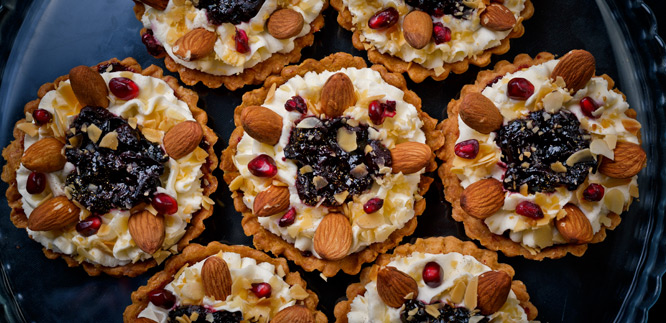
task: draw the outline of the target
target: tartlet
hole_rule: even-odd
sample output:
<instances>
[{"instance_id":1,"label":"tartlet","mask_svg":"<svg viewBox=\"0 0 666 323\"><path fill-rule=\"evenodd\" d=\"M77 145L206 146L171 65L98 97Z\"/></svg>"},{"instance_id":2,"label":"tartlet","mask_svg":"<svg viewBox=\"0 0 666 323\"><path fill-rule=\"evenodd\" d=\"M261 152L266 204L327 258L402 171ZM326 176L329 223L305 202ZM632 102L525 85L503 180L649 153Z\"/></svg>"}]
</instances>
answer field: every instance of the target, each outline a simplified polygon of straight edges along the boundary
<instances>
[{"instance_id":1,"label":"tartlet","mask_svg":"<svg viewBox=\"0 0 666 323\"><path fill-rule=\"evenodd\" d=\"M142 40L150 54L158 58L164 57L165 65L170 71L179 73L182 82L188 85L194 85L199 82L210 88L217 88L223 85L230 90L235 90L246 85L262 83L269 75L278 73L287 64L297 62L300 58L302 49L313 44L315 32L323 28L324 20L321 13L328 5L328 0L303 0L296 2L271 0L251 1L239 1L201 0L197 1L183 0L136 0L134 10L137 19L143 23L144 27L141 31Z\"/></svg>"},{"instance_id":2,"label":"tartlet","mask_svg":"<svg viewBox=\"0 0 666 323\"><path fill-rule=\"evenodd\" d=\"M278 76L271 76L262 88L246 93L241 104L235 111L236 130L232 133L228 148L222 153L221 164L225 181L229 184L236 209L243 214L242 224L247 235L252 235L256 248L285 256L308 271L320 270L325 276L334 276L340 269L349 274L359 273L362 264L374 260L377 255L397 245L403 237L412 233L416 226L416 217L426 208L423 196L434 179L422 174L436 169L433 152L443 145L443 135L434 129L436 121L422 111L420 99L406 88L406 82L401 75L387 72L381 65L367 68L363 59L338 52L319 61L308 59L298 66L289 66Z\"/></svg>"},{"instance_id":3,"label":"tartlet","mask_svg":"<svg viewBox=\"0 0 666 323\"><path fill-rule=\"evenodd\" d=\"M411 79L418 83L429 77L435 80L443 80L452 72L460 74L468 70L470 64L483 67L490 64L492 54L505 54L510 48L510 39L521 37L524 33L523 21L533 16L534 8L530 0L512 0L500 1L478 0L448 0L444 1L424 0L392 1L384 0L370 3L357 0L331 0L331 4L339 13L337 20L342 27L353 32L352 41L355 49L367 51L369 60L374 63L384 65L389 71L408 74Z\"/></svg>"},{"instance_id":4,"label":"tartlet","mask_svg":"<svg viewBox=\"0 0 666 323\"><path fill-rule=\"evenodd\" d=\"M156 322L161 323L169 321L188 322L263 322L288 323L292 322L317 323L327 323L326 315L316 309L318 302L318 296L310 291L298 272L290 272L285 258L272 258L263 252L244 246L226 245L216 242L210 242L206 247L196 244L191 244L183 250L182 254L175 256L167 261L164 270L157 273L131 295L132 304L127 307L123 314L124 322Z\"/></svg>"},{"instance_id":5,"label":"tartlet","mask_svg":"<svg viewBox=\"0 0 666 323\"><path fill-rule=\"evenodd\" d=\"M334 311L336 322L424 322L440 318L447 323L454 317L462 322L525 322L536 319L538 311L530 301L525 285L520 280L513 280L514 269L506 264L498 263L496 252L478 248L471 242L462 242L454 237L419 238L412 244L401 245L390 254L381 254L374 265L363 270L359 283L352 284L347 288L346 299L337 303Z\"/></svg>"},{"instance_id":6,"label":"tartlet","mask_svg":"<svg viewBox=\"0 0 666 323\"><path fill-rule=\"evenodd\" d=\"M89 275L136 276L155 266L170 255L181 250L204 230L203 220L211 216L214 202L208 197L217 189L217 180L212 174L218 163L212 148L218 137L206 126L207 114L197 107L198 94L180 86L175 78L163 75L160 68L153 65L144 70L132 57L119 61L115 58L92 67L80 66L72 69L70 73L40 87L37 99L26 104L24 110L26 118L17 122L14 131L15 140L2 151L7 163L3 169L2 180L10 184L6 194L11 209L11 220L17 228L25 228L32 239L41 243L48 258L62 257L71 266L81 265Z\"/></svg>"},{"instance_id":7,"label":"tartlet","mask_svg":"<svg viewBox=\"0 0 666 323\"><path fill-rule=\"evenodd\" d=\"M518 55L513 62L500 61L493 70L480 72L474 84L463 87L460 99L451 101L448 106L448 118L439 125L447 137L446 146L436 153L444 162L439 171L445 190L446 199L453 204L453 218L464 223L466 234L488 248L501 251L508 256L521 255L529 259L560 258L569 253L580 256L585 252L588 243L596 243L605 239L607 229L613 229L620 223L620 215L638 195L637 174L645 165L647 157L640 145L640 124L636 119L636 111L630 109L623 94L614 88L614 83L607 75L595 76L595 59L589 52L575 49L556 61L551 53L540 53L533 59L525 54Z\"/></svg>"}]
</instances>

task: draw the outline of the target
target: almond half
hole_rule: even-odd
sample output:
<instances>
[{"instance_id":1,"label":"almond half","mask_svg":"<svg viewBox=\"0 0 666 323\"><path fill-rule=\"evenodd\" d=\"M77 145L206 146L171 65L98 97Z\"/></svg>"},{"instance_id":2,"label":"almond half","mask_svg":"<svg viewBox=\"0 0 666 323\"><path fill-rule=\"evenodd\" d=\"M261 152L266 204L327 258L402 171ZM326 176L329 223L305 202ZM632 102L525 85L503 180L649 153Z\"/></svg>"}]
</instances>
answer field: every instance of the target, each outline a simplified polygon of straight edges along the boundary
<instances>
[{"instance_id":1,"label":"almond half","mask_svg":"<svg viewBox=\"0 0 666 323\"><path fill-rule=\"evenodd\" d=\"M503 5L496 3L492 3L486 7L484 11L480 14L480 21L481 25L487 28L498 31L504 31L512 29L517 22L513 12Z\"/></svg>"},{"instance_id":2,"label":"almond half","mask_svg":"<svg viewBox=\"0 0 666 323\"><path fill-rule=\"evenodd\" d=\"M204 57L213 52L217 38L217 34L215 32L209 31L204 28L196 28L185 34L174 43L173 50L174 55L186 61L196 60Z\"/></svg>"},{"instance_id":3,"label":"almond half","mask_svg":"<svg viewBox=\"0 0 666 323\"><path fill-rule=\"evenodd\" d=\"M425 144L416 142L405 142L395 146L394 148L390 150L392 159L392 173L396 173L411 174L419 171L427 166L432 156L432 152L429 146Z\"/></svg>"},{"instance_id":4,"label":"almond half","mask_svg":"<svg viewBox=\"0 0 666 323\"><path fill-rule=\"evenodd\" d=\"M406 42L416 49L421 49L429 43L431 39L433 31L433 23L430 15L422 11L414 10L405 16L403 23L403 34Z\"/></svg>"},{"instance_id":5,"label":"almond half","mask_svg":"<svg viewBox=\"0 0 666 323\"><path fill-rule=\"evenodd\" d=\"M556 228L568 243L579 244L589 243L594 238L594 233L589 220L577 206L573 204L566 204L562 209L567 213L563 218L556 220Z\"/></svg>"},{"instance_id":6,"label":"almond half","mask_svg":"<svg viewBox=\"0 0 666 323\"><path fill-rule=\"evenodd\" d=\"M459 114L463 122L474 130L484 134L488 134L500 128L503 123L503 117L498 109L492 101L480 93L473 92L465 95L462 100Z\"/></svg>"},{"instance_id":7,"label":"almond half","mask_svg":"<svg viewBox=\"0 0 666 323\"><path fill-rule=\"evenodd\" d=\"M345 74L340 72L329 77L322 88L320 99L321 109L329 118L334 118L342 115L347 108L356 104L357 98L354 86L350 78Z\"/></svg>"},{"instance_id":8,"label":"almond half","mask_svg":"<svg viewBox=\"0 0 666 323\"><path fill-rule=\"evenodd\" d=\"M303 16L298 12L291 9L285 8L274 11L269 18L267 24L267 30L272 36L278 39L287 39L298 35L302 30L304 23Z\"/></svg>"},{"instance_id":9,"label":"almond half","mask_svg":"<svg viewBox=\"0 0 666 323\"><path fill-rule=\"evenodd\" d=\"M60 170L63 168L67 161L62 151L64 144L58 140L52 137L48 137L39 140L26 149L25 153L21 158L21 162L27 169L38 172L44 173L48 173Z\"/></svg>"},{"instance_id":10,"label":"almond half","mask_svg":"<svg viewBox=\"0 0 666 323\"><path fill-rule=\"evenodd\" d=\"M603 157L599 168L599 172L610 177L620 179L624 179L632 177L638 174L645 165L647 156L644 150L637 144L626 142L617 142L614 152L614 158L613 160Z\"/></svg>"},{"instance_id":11,"label":"almond half","mask_svg":"<svg viewBox=\"0 0 666 323\"><path fill-rule=\"evenodd\" d=\"M163 215L154 215L146 210L144 210L130 215L128 223L128 227L131 237L139 248L148 254L152 254L159 250L165 238L165 227Z\"/></svg>"},{"instance_id":12,"label":"almond half","mask_svg":"<svg viewBox=\"0 0 666 323\"><path fill-rule=\"evenodd\" d=\"M170 0L139 0L142 2L154 8L162 11L166 9L168 5L169 1Z\"/></svg>"},{"instance_id":13,"label":"almond half","mask_svg":"<svg viewBox=\"0 0 666 323\"><path fill-rule=\"evenodd\" d=\"M505 194L503 186L499 180L492 178L487 178L473 183L466 188L461 195L460 202L461 208L470 215L478 219L484 219L489 217L502 208L504 204Z\"/></svg>"},{"instance_id":14,"label":"almond half","mask_svg":"<svg viewBox=\"0 0 666 323\"><path fill-rule=\"evenodd\" d=\"M400 308L404 303L407 296L415 300L419 295L418 285L414 278L405 273L400 271L394 267L387 266L380 269L377 274L377 290L380 297L385 304L394 308Z\"/></svg>"},{"instance_id":15,"label":"almond half","mask_svg":"<svg viewBox=\"0 0 666 323\"><path fill-rule=\"evenodd\" d=\"M315 232L314 239L314 248L318 255L327 260L339 260L347 256L353 241L351 224L345 215L337 213L328 213L320 223Z\"/></svg>"},{"instance_id":16,"label":"almond half","mask_svg":"<svg viewBox=\"0 0 666 323\"><path fill-rule=\"evenodd\" d=\"M289 189L284 186L270 186L269 188L261 192L255 197L253 205L253 211L256 216L261 217L270 216L288 210L290 203L290 196Z\"/></svg>"},{"instance_id":17,"label":"almond half","mask_svg":"<svg viewBox=\"0 0 666 323\"><path fill-rule=\"evenodd\" d=\"M177 160L188 155L198 147L203 137L203 131L199 123L195 121L185 121L179 123L171 128L164 136L163 143L167 154L172 158Z\"/></svg>"},{"instance_id":18,"label":"almond half","mask_svg":"<svg viewBox=\"0 0 666 323\"><path fill-rule=\"evenodd\" d=\"M67 228L78 221L81 209L64 196L58 196L45 201L32 211L28 220L28 228L33 231L49 231Z\"/></svg>"},{"instance_id":19,"label":"almond half","mask_svg":"<svg viewBox=\"0 0 666 323\"><path fill-rule=\"evenodd\" d=\"M249 136L260 142L271 145L275 145L279 141L282 131L283 120L281 116L275 112L267 108L260 106L250 106L243 108L240 118L243 129Z\"/></svg>"},{"instance_id":20,"label":"almond half","mask_svg":"<svg viewBox=\"0 0 666 323\"><path fill-rule=\"evenodd\" d=\"M302 305L293 305L279 311L275 316L270 322L273 323L314 323L315 321L314 313L306 307Z\"/></svg>"},{"instance_id":21,"label":"almond half","mask_svg":"<svg viewBox=\"0 0 666 323\"><path fill-rule=\"evenodd\" d=\"M69 73L70 84L77 99L82 107L89 106L108 108L109 103L109 98L108 100L109 91L106 83L103 78L98 72L87 66L81 65L71 69Z\"/></svg>"},{"instance_id":22,"label":"almond half","mask_svg":"<svg viewBox=\"0 0 666 323\"><path fill-rule=\"evenodd\" d=\"M595 73L596 65L595 59L593 55L587 51L583 50L572 50L561 58L551 73L550 79L556 80L558 76L563 78L567 88L573 93L575 93L586 86Z\"/></svg>"},{"instance_id":23,"label":"almond half","mask_svg":"<svg viewBox=\"0 0 666 323\"><path fill-rule=\"evenodd\" d=\"M231 296L232 280L230 272L227 264L224 259L216 256L212 256L207 258L202 267L201 272L201 277L205 295L211 297L216 300L225 301L230 294Z\"/></svg>"},{"instance_id":24,"label":"almond half","mask_svg":"<svg viewBox=\"0 0 666 323\"><path fill-rule=\"evenodd\" d=\"M500 271L491 271L480 274L478 278L477 295L477 307L483 315L490 315L498 311L506 301L511 290L511 277L506 272Z\"/></svg>"}]
</instances>

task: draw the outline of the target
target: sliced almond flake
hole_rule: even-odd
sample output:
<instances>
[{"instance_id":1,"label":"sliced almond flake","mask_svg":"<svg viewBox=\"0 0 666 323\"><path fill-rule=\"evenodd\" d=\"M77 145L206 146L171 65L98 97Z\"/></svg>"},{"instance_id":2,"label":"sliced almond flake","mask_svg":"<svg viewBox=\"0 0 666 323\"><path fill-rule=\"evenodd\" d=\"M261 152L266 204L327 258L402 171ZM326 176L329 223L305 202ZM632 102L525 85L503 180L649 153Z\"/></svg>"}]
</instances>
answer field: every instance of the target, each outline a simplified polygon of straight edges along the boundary
<instances>
[{"instance_id":1,"label":"sliced almond flake","mask_svg":"<svg viewBox=\"0 0 666 323\"><path fill-rule=\"evenodd\" d=\"M480 0L463 0L463 5L464 5L470 8L481 9L485 8L485 4Z\"/></svg>"},{"instance_id":2,"label":"sliced almond flake","mask_svg":"<svg viewBox=\"0 0 666 323\"><path fill-rule=\"evenodd\" d=\"M544 109L547 112L552 113L556 113L563 105L564 101L564 97L562 93L558 91L554 91L544 96L542 100Z\"/></svg>"},{"instance_id":3,"label":"sliced almond flake","mask_svg":"<svg viewBox=\"0 0 666 323\"><path fill-rule=\"evenodd\" d=\"M32 123L34 119L33 118L32 113L26 112L25 113L25 118L27 122Z\"/></svg>"},{"instance_id":4,"label":"sliced almond flake","mask_svg":"<svg viewBox=\"0 0 666 323\"><path fill-rule=\"evenodd\" d=\"M131 118L127 118L129 119L127 120L129 125L134 129L136 129L137 125L137 118L133 117L129 117Z\"/></svg>"},{"instance_id":5,"label":"sliced almond flake","mask_svg":"<svg viewBox=\"0 0 666 323\"><path fill-rule=\"evenodd\" d=\"M367 166L363 163L358 165L353 169L350 172L351 175L356 178L360 178L366 176L368 173Z\"/></svg>"},{"instance_id":6,"label":"sliced almond flake","mask_svg":"<svg viewBox=\"0 0 666 323\"><path fill-rule=\"evenodd\" d=\"M472 279L470 279L466 287L466 289L464 297L464 303L466 308L469 309L475 309L477 305L477 298L478 280L478 276L474 276Z\"/></svg>"},{"instance_id":7,"label":"sliced almond flake","mask_svg":"<svg viewBox=\"0 0 666 323\"><path fill-rule=\"evenodd\" d=\"M556 218L558 220L560 220L566 217L567 213L565 210L561 210L557 213Z\"/></svg>"},{"instance_id":8,"label":"sliced almond flake","mask_svg":"<svg viewBox=\"0 0 666 323\"><path fill-rule=\"evenodd\" d=\"M364 153L367 154L373 151L373 149L370 145L366 145L364 149Z\"/></svg>"},{"instance_id":9,"label":"sliced almond flake","mask_svg":"<svg viewBox=\"0 0 666 323\"><path fill-rule=\"evenodd\" d=\"M303 300L310 296L309 295L305 289L300 285L297 284L292 287L289 292L291 297L294 299L299 300Z\"/></svg>"},{"instance_id":10,"label":"sliced almond flake","mask_svg":"<svg viewBox=\"0 0 666 323\"><path fill-rule=\"evenodd\" d=\"M410 310L408 313L409 316L413 316L417 314L419 310L418 308L413 308L415 309Z\"/></svg>"},{"instance_id":11,"label":"sliced almond flake","mask_svg":"<svg viewBox=\"0 0 666 323\"><path fill-rule=\"evenodd\" d=\"M349 195L349 191L345 190L344 191L334 194L334 198L336 201L337 202L341 204L344 203L344 202Z\"/></svg>"},{"instance_id":12,"label":"sliced almond flake","mask_svg":"<svg viewBox=\"0 0 666 323\"><path fill-rule=\"evenodd\" d=\"M374 212L370 214L363 213L355 219L354 224L363 229L370 230L375 229L382 225L384 222L383 216L378 212Z\"/></svg>"},{"instance_id":13,"label":"sliced almond flake","mask_svg":"<svg viewBox=\"0 0 666 323\"><path fill-rule=\"evenodd\" d=\"M315 186L315 189L318 190L328 185L328 182L324 177L320 176L316 176L313 178L313 182Z\"/></svg>"},{"instance_id":14,"label":"sliced almond flake","mask_svg":"<svg viewBox=\"0 0 666 323\"><path fill-rule=\"evenodd\" d=\"M87 128L87 133L89 138L93 143L97 143L101 136L103 132L101 129L94 124L90 124Z\"/></svg>"},{"instance_id":15,"label":"sliced almond flake","mask_svg":"<svg viewBox=\"0 0 666 323\"><path fill-rule=\"evenodd\" d=\"M596 160L595 156L592 154L591 150L586 148L587 149L580 150L574 153L567 159L565 163L569 166L571 167L575 165L577 163L585 161L591 161Z\"/></svg>"},{"instance_id":16,"label":"sliced almond flake","mask_svg":"<svg viewBox=\"0 0 666 323\"><path fill-rule=\"evenodd\" d=\"M306 166L301 167L299 171L301 175L302 174L306 174L312 172L313 172L313 168L309 165L304 165Z\"/></svg>"},{"instance_id":17,"label":"sliced almond flake","mask_svg":"<svg viewBox=\"0 0 666 323\"><path fill-rule=\"evenodd\" d=\"M202 196L202 205L204 209L209 210L211 206L215 205L215 203L213 200L206 196Z\"/></svg>"},{"instance_id":18,"label":"sliced almond flake","mask_svg":"<svg viewBox=\"0 0 666 323\"><path fill-rule=\"evenodd\" d=\"M432 70L434 71L436 76L439 76L443 74L446 70L441 66L437 66Z\"/></svg>"},{"instance_id":19,"label":"sliced almond flake","mask_svg":"<svg viewBox=\"0 0 666 323\"><path fill-rule=\"evenodd\" d=\"M612 212L618 215L622 213L624 209L625 199L624 194L618 189L612 189L607 191L604 197L604 203L607 208Z\"/></svg>"},{"instance_id":20,"label":"sliced almond flake","mask_svg":"<svg viewBox=\"0 0 666 323\"><path fill-rule=\"evenodd\" d=\"M404 299L409 300L414 298L414 294L415 293L411 292L409 293L406 295L405 295Z\"/></svg>"},{"instance_id":21,"label":"sliced almond flake","mask_svg":"<svg viewBox=\"0 0 666 323\"><path fill-rule=\"evenodd\" d=\"M352 152L358 148L357 140L357 136L355 132L350 131L345 127L340 127L337 132L337 142L340 147L347 152Z\"/></svg>"},{"instance_id":22,"label":"sliced almond flake","mask_svg":"<svg viewBox=\"0 0 666 323\"><path fill-rule=\"evenodd\" d=\"M149 204L145 208L145 210L149 211L151 214L156 215L157 215L158 212L157 211L153 206Z\"/></svg>"},{"instance_id":23,"label":"sliced almond flake","mask_svg":"<svg viewBox=\"0 0 666 323\"><path fill-rule=\"evenodd\" d=\"M632 184L629 189L630 195L631 196L635 198L637 198L639 197L639 193L638 186Z\"/></svg>"},{"instance_id":24,"label":"sliced almond flake","mask_svg":"<svg viewBox=\"0 0 666 323\"><path fill-rule=\"evenodd\" d=\"M593 139L590 144L590 151L594 154L598 155L602 155L612 160L614 159L614 151L609 148L607 143L604 140L600 139Z\"/></svg>"},{"instance_id":25,"label":"sliced almond flake","mask_svg":"<svg viewBox=\"0 0 666 323\"><path fill-rule=\"evenodd\" d=\"M440 316L440 313L436 304L428 304L430 305L426 305L425 308L426 313L427 313L433 317L436 318Z\"/></svg>"},{"instance_id":26,"label":"sliced almond flake","mask_svg":"<svg viewBox=\"0 0 666 323\"><path fill-rule=\"evenodd\" d=\"M455 282L455 283L453 287L450 292L451 294L451 301L455 304L459 304L463 302L465 294L467 284L461 279L460 279Z\"/></svg>"},{"instance_id":27,"label":"sliced almond flake","mask_svg":"<svg viewBox=\"0 0 666 323\"><path fill-rule=\"evenodd\" d=\"M320 273L320 278L326 282L327 282L328 278L329 277L327 277L322 273Z\"/></svg>"},{"instance_id":28,"label":"sliced almond flake","mask_svg":"<svg viewBox=\"0 0 666 323\"><path fill-rule=\"evenodd\" d=\"M296 128L307 129L318 127L322 125L322 123L318 118L314 117L309 117L304 119L296 125Z\"/></svg>"},{"instance_id":29,"label":"sliced almond flake","mask_svg":"<svg viewBox=\"0 0 666 323\"><path fill-rule=\"evenodd\" d=\"M528 196L529 192L529 190L528 192L529 186L526 184L522 184L520 188L520 194L524 196Z\"/></svg>"},{"instance_id":30,"label":"sliced almond flake","mask_svg":"<svg viewBox=\"0 0 666 323\"><path fill-rule=\"evenodd\" d=\"M561 76L557 76L557 77L554 83L557 86L561 88L566 88L566 82L564 80Z\"/></svg>"},{"instance_id":31,"label":"sliced almond flake","mask_svg":"<svg viewBox=\"0 0 666 323\"><path fill-rule=\"evenodd\" d=\"M199 313L197 312L192 312L189 318L192 322L197 321L199 317Z\"/></svg>"},{"instance_id":32,"label":"sliced almond flake","mask_svg":"<svg viewBox=\"0 0 666 323\"><path fill-rule=\"evenodd\" d=\"M565 173L567 172L567 168L559 161L555 162L557 163L552 163L550 166L551 170L555 171L556 172Z\"/></svg>"},{"instance_id":33,"label":"sliced almond flake","mask_svg":"<svg viewBox=\"0 0 666 323\"><path fill-rule=\"evenodd\" d=\"M116 150L118 146L118 140L117 138L118 134L115 130L111 132L107 133L102 139L99 145L100 147L104 148L108 148L114 150Z\"/></svg>"},{"instance_id":34,"label":"sliced almond flake","mask_svg":"<svg viewBox=\"0 0 666 323\"><path fill-rule=\"evenodd\" d=\"M170 252L162 250L158 251L152 255L155 260L157 263L159 265L167 259L171 254Z\"/></svg>"},{"instance_id":35,"label":"sliced almond flake","mask_svg":"<svg viewBox=\"0 0 666 323\"><path fill-rule=\"evenodd\" d=\"M599 220L600 224L601 224L606 227L610 227L612 224L612 223L611 219L604 215L602 216L600 216Z\"/></svg>"},{"instance_id":36,"label":"sliced almond flake","mask_svg":"<svg viewBox=\"0 0 666 323\"><path fill-rule=\"evenodd\" d=\"M39 127L33 123L25 122L26 123L21 123L16 126L17 128L27 134L31 137L35 137L38 136L39 132Z\"/></svg>"},{"instance_id":37,"label":"sliced almond flake","mask_svg":"<svg viewBox=\"0 0 666 323\"><path fill-rule=\"evenodd\" d=\"M612 150L616 148L617 140L618 139L617 135L613 134L609 134L604 137L604 141L607 143L608 147Z\"/></svg>"},{"instance_id":38,"label":"sliced almond flake","mask_svg":"<svg viewBox=\"0 0 666 323\"><path fill-rule=\"evenodd\" d=\"M289 185L285 183L278 180L273 180L272 183L273 186L282 187L286 187Z\"/></svg>"},{"instance_id":39,"label":"sliced almond flake","mask_svg":"<svg viewBox=\"0 0 666 323\"><path fill-rule=\"evenodd\" d=\"M623 127L624 125L625 130L635 135L637 135L640 129L641 129L641 125L638 121L634 119L629 118L627 119L623 119L622 121Z\"/></svg>"},{"instance_id":40,"label":"sliced almond flake","mask_svg":"<svg viewBox=\"0 0 666 323\"><path fill-rule=\"evenodd\" d=\"M146 139L154 143L161 143L163 135L163 132L152 128L144 127L141 131L143 135L144 135Z\"/></svg>"},{"instance_id":41,"label":"sliced almond flake","mask_svg":"<svg viewBox=\"0 0 666 323\"><path fill-rule=\"evenodd\" d=\"M276 88L276 83L272 83L272 84L266 96L265 103L270 103L274 97Z\"/></svg>"}]
</instances>

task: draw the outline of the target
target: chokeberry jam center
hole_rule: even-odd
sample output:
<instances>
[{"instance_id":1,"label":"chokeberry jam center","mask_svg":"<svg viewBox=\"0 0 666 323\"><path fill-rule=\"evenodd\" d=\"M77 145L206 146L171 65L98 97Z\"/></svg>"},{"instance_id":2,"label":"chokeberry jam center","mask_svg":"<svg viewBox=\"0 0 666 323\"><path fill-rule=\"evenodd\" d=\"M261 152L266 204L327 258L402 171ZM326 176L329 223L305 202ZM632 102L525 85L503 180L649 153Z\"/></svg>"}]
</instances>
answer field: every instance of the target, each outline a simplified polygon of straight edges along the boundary
<instances>
[{"instance_id":1,"label":"chokeberry jam center","mask_svg":"<svg viewBox=\"0 0 666 323\"><path fill-rule=\"evenodd\" d=\"M485 323L489 322L489 318L472 313L464 307L454 307L448 304L442 303L437 303L439 315L436 317L425 310L426 304L418 300L411 299L405 301L404 307L402 309L400 315L401 322L410 323L428 323L432 322L441 323L468 323L471 317L476 316L481 318L476 322Z\"/></svg>"},{"instance_id":2,"label":"chokeberry jam center","mask_svg":"<svg viewBox=\"0 0 666 323\"><path fill-rule=\"evenodd\" d=\"M195 7L199 9L205 9L207 13L207 17L210 23L216 25L220 25L224 23L231 23L235 25L248 21L257 15L265 0L194 0L193 2Z\"/></svg>"},{"instance_id":3,"label":"chokeberry jam center","mask_svg":"<svg viewBox=\"0 0 666 323\"><path fill-rule=\"evenodd\" d=\"M406 3L411 6L420 9L433 16L438 17L445 15L451 15L455 18L462 19L468 19L474 9L463 4L464 0L406 0Z\"/></svg>"},{"instance_id":4,"label":"chokeberry jam center","mask_svg":"<svg viewBox=\"0 0 666 323\"><path fill-rule=\"evenodd\" d=\"M182 305L170 310L168 314L168 322L182 322L176 318L184 317L191 318L193 313L197 313L197 320L188 320L188 322L197 323L234 323L243 321L243 316L240 311L232 312L222 310L218 311L214 311L203 306L193 305ZM208 320L212 317L212 321Z\"/></svg>"}]
</instances>

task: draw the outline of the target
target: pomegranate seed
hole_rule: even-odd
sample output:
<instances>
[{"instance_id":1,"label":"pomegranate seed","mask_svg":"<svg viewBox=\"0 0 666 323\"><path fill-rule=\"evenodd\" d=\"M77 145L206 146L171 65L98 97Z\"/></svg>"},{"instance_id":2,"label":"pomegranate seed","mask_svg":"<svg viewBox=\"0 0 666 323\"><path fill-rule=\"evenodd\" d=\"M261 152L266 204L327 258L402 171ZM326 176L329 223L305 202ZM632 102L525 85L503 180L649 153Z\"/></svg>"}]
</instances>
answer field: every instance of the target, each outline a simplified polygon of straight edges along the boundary
<instances>
[{"instance_id":1,"label":"pomegranate seed","mask_svg":"<svg viewBox=\"0 0 666 323\"><path fill-rule=\"evenodd\" d=\"M534 87L531 82L524 78L514 78L508 82L507 93L509 98L517 100L527 100L534 92Z\"/></svg>"},{"instance_id":2,"label":"pomegranate seed","mask_svg":"<svg viewBox=\"0 0 666 323\"><path fill-rule=\"evenodd\" d=\"M434 24L433 30L433 34L434 40L436 44L440 44L448 42L451 40L451 29L443 25L441 22L438 22Z\"/></svg>"},{"instance_id":3,"label":"pomegranate seed","mask_svg":"<svg viewBox=\"0 0 666 323\"><path fill-rule=\"evenodd\" d=\"M248 37L245 31L241 29L236 29L236 33L234 38L236 47L236 50L240 53L248 53L250 50L249 42Z\"/></svg>"},{"instance_id":4,"label":"pomegranate seed","mask_svg":"<svg viewBox=\"0 0 666 323\"><path fill-rule=\"evenodd\" d=\"M109 86L111 93L118 98L125 101L128 101L137 97L139 92L139 88L137 84L129 78L123 77L112 78L109 82Z\"/></svg>"},{"instance_id":5,"label":"pomegranate seed","mask_svg":"<svg viewBox=\"0 0 666 323\"><path fill-rule=\"evenodd\" d=\"M33 118L38 125L43 125L48 123L51 121L52 117L51 113L46 110L42 109L35 109L32 114Z\"/></svg>"},{"instance_id":6,"label":"pomegranate seed","mask_svg":"<svg viewBox=\"0 0 666 323\"><path fill-rule=\"evenodd\" d=\"M431 288L435 288L442 284L443 272L441 271L441 267L438 263L434 262L428 262L424 267L422 274L423 281Z\"/></svg>"},{"instance_id":7,"label":"pomegranate seed","mask_svg":"<svg viewBox=\"0 0 666 323\"><path fill-rule=\"evenodd\" d=\"M603 186L599 184L593 183L592 182L583 192L583 197L585 200L594 202L599 201L603 198L605 190Z\"/></svg>"},{"instance_id":8,"label":"pomegranate seed","mask_svg":"<svg viewBox=\"0 0 666 323\"><path fill-rule=\"evenodd\" d=\"M142 35L141 39L147 50L150 55L154 56L158 56L162 55L165 51L164 47L161 44L154 36L152 29L148 29L147 32Z\"/></svg>"},{"instance_id":9,"label":"pomegranate seed","mask_svg":"<svg viewBox=\"0 0 666 323\"><path fill-rule=\"evenodd\" d=\"M296 216L296 211L292 206L279 220L278 225L281 227L286 227L291 225L295 222Z\"/></svg>"},{"instance_id":10,"label":"pomegranate seed","mask_svg":"<svg viewBox=\"0 0 666 323\"><path fill-rule=\"evenodd\" d=\"M387 100L386 103L381 103L377 100L373 100L369 105L368 110L368 115L372 122L376 125L381 125L384 121L386 117L391 117L395 116L396 112L396 101Z\"/></svg>"},{"instance_id":11,"label":"pomegranate seed","mask_svg":"<svg viewBox=\"0 0 666 323\"><path fill-rule=\"evenodd\" d=\"M174 306L176 302L176 298L174 294L167 290L159 288L151 291L148 295L149 301L155 305L166 309L170 309Z\"/></svg>"},{"instance_id":12,"label":"pomegranate seed","mask_svg":"<svg viewBox=\"0 0 666 323\"><path fill-rule=\"evenodd\" d=\"M580 100L579 105L580 103L581 110L584 115L589 118L596 119L597 117L593 115L593 111L594 113L600 106L596 101L589 97L585 97Z\"/></svg>"},{"instance_id":13,"label":"pomegranate seed","mask_svg":"<svg viewBox=\"0 0 666 323\"><path fill-rule=\"evenodd\" d=\"M363 207L364 211L368 214L376 212L383 207L384 200L379 198L372 198L365 203Z\"/></svg>"},{"instance_id":14,"label":"pomegranate seed","mask_svg":"<svg viewBox=\"0 0 666 323\"><path fill-rule=\"evenodd\" d=\"M26 184L26 189L28 193L33 194L39 194L43 192L45 188L46 184L46 178L45 174L37 172L31 172L28 177Z\"/></svg>"},{"instance_id":15,"label":"pomegranate seed","mask_svg":"<svg viewBox=\"0 0 666 323\"><path fill-rule=\"evenodd\" d=\"M539 205L529 201L521 201L516 207L516 213L520 215L528 217L534 219L540 219L544 217L544 215Z\"/></svg>"},{"instance_id":16,"label":"pomegranate seed","mask_svg":"<svg viewBox=\"0 0 666 323\"><path fill-rule=\"evenodd\" d=\"M444 9L439 7L433 10L433 12L432 12L434 17L442 17L444 14Z\"/></svg>"},{"instance_id":17,"label":"pomegranate seed","mask_svg":"<svg viewBox=\"0 0 666 323\"><path fill-rule=\"evenodd\" d=\"M265 154L261 154L253 159L248 164L248 168L250 172L255 176L260 177L272 177L276 175L278 170L275 162L272 157Z\"/></svg>"},{"instance_id":18,"label":"pomegranate seed","mask_svg":"<svg viewBox=\"0 0 666 323\"><path fill-rule=\"evenodd\" d=\"M97 233L102 223L101 218L95 215L92 215L81 221L76 225L76 230L83 236L87 237L93 235Z\"/></svg>"},{"instance_id":19,"label":"pomegranate seed","mask_svg":"<svg viewBox=\"0 0 666 323\"><path fill-rule=\"evenodd\" d=\"M258 298L269 298L271 295L272 289L270 284L266 283L253 283L252 286L251 290L255 295Z\"/></svg>"},{"instance_id":20,"label":"pomegranate seed","mask_svg":"<svg viewBox=\"0 0 666 323\"><path fill-rule=\"evenodd\" d=\"M385 9L374 14L368 21L368 26L373 29L385 29L390 27L397 23L399 19L399 13L396 8L392 7L388 7L390 8Z\"/></svg>"},{"instance_id":21,"label":"pomegranate seed","mask_svg":"<svg viewBox=\"0 0 666 323\"><path fill-rule=\"evenodd\" d=\"M478 155L479 149L479 141L475 139L471 139L460 142L455 145L455 154L461 158L470 159L474 159Z\"/></svg>"},{"instance_id":22,"label":"pomegranate seed","mask_svg":"<svg viewBox=\"0 0 666 323\"><path fill-rule=\"evenodd\" d=\"M290 112L294 111L298 111L299 113L304 114L307 112L307 105L305 101L302 97L297 95L298 96L294 96L289 100L285 103L285 109Z\"/></svg>"},{"instance_id":23,"label":"pomegranate seed","mask_svg":"<svg viewBox=\"0 0 666 323\"><path fill-rule=\"evenodd\" d=\"M178 204L176 200L168 194L162 193L158 193L154 195L151 205L156 209L159 214L165 214L167 215L176 213L178 210Z\"/></svg>"}]
</instances>

